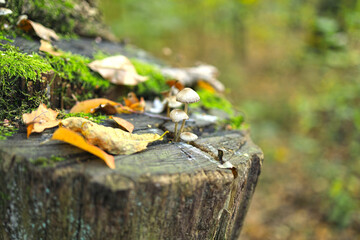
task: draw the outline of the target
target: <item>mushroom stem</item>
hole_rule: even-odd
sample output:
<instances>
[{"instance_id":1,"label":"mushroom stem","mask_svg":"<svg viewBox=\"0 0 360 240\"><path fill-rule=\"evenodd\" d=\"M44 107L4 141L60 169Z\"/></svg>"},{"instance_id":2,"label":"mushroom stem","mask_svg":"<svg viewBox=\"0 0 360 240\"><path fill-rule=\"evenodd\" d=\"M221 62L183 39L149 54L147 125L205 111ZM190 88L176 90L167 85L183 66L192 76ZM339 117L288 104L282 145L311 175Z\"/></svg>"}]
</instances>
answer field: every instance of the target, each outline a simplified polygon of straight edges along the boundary
<instances>
[{"instance_id":1,"label":"mushroom stem","mask_svg":"<svg viewBox=\"0 0 360 240\"><path fill-rule=\"evenodd\" d=\"M188 111L188 103L185 103L184 113L185 112L187 115Z\"/></svg>"},{"instance_id":2,"label":"mushroom stem","mask_svg":"<svg viewBox=\"0 0 360 240\"><path fill-rule=\"evenodd\" d=\"M176 138L176 142L180 141L179 140L180 135L182 132L184 128L185 124L185 120L186 122L185 118L183 121L182 119L182 122L180 130Z\"/></svg>"},{"instance_id":3,"label":"mushroom stem","mask_svg":"<svg viewBox=\"0 0 360 240\"><path fill-rule=\"evenodd\" d=\"M167 104L167 117L171 116L170 115L170 107L168 102Z\"/></svg>"},{"instance_id":4,"label":"mushroom stem","mask_svg":"<svg viewBox=\"0 0 360 240\"><path fill-rule=\"evenodd\" d=\"M175 126L174 135L174 139L176 142L177 134L178 122L175 122Z\"/></svg>"}]
</instances>

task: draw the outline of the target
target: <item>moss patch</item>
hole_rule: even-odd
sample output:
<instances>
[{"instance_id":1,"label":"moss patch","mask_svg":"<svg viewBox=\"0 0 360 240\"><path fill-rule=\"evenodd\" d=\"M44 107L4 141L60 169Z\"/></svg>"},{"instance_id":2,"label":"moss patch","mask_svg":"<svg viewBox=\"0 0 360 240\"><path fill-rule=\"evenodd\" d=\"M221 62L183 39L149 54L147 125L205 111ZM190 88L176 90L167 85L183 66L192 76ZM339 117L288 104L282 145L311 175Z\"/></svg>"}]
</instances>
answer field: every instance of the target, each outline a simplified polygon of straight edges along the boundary
<instances>
[{"instance_id":1,"label":"moss patch","mask_svg":"<svg viewBox=\"0 0 360 240\"><path fill-rule=\"evenodd\" d=\"M104 115L100 115L88 113L66 113L63 111L59 114L58 118L61 119L65 119L71 117L80 117L85 118L93 122L97 123L101 123L105 121L108 117Z\"/></svg>"},{"instance_id":2,"label":"moss patch","mask_svg":"<svg viewBox=\"0 0 360 240\"><path fill-rule=\"evenodd\" d=\"M0 140L6 140L8 136L9 137L16 133L18 129L12 126L4 126L2 121L1 123L0 121Z\"/></svg>"},{"instance_id":3,"label":"moss patch","mask_svg":"<svg viewBox=\"0 0 360 240\"><path fill-rule=\"evenodd\" d=\"M36 159L30 159L30 162L36 166L46 167L50 167L54 166L57 162L60 162L65 160L65 158L53 155L52 154L50 158L42 157L40 157Z\"/></svg>"},{"instance_id":4,"label":"moss patch","mask_svg":"<svg viewBox=\"0 0 360 240\"><path fill-rule=\"evenodd\" d=\"M102 94L102 93L111 86L110 82L104 79L98 74L90 70L87 65L91 62L91 59L77 54L66 53L61 56L54 56L47 54L46 59L52 67L56 74L56 75L60 77L62 86L59 88L57 88L55 94L61 95L64 102L64 106L67 107L71 106L76 102L71 96L73 93L79 101L90 99Z\"/></svg>"},{"instance_id":5,"label":"moss patch","mask_svg":"<svg viewBox=\"0 0 360 240\"><path fill-rule=\"evenodd\" d=\"M194 107L203 107L209 109L215 108L223 110L231 116L234 115L234 112L232 104L227 100L223 97L219 96L218 94L204 89L201 89L196 91L199 95L201 100L198 102L191 105Z\"/></svg>"},{"instance_id":6,"label":"moss patch","mask_svg":"<svg viewBox=\"0 0 360 240\"><path fill-rule=\"evenodd\" d=\"M76 14L76 10L74 9L76 1L72 0L54 0L50 1L44 0L12 0L10 1L6 1L6 7L12 10L14 12L8 17L8 21L12 24L11 25L15 26L19 16L23 14L28 15L29 19L33 20L53 29L54 30L59 33L65 34L73 32L77 21L84 21L82 14Z\"/></svg>"},{"instance_id":7,"label":"moss patch","mask_svg":"<svg viewBox=\"0 0 360 240\"><path fill-rule=\"evenodd\" d=\"M47 103L46 90L46 82L42 77L42 73L50 72L52 69L51 65L40 56L38 54L34 53L30 55L28 54L20 53L18 49L8 44L0 46L5 50L0 52L1 56L0 61L0 119L8 118L13 119L17 116L21 115L25 110L35 108L42 102Z\"/></svg>"},{"instance_id":8,"label":"moss patch","mask_svg":"<svg viewBox=\"0 0 360 240\"><path fill-rule=\"evenodd\" d=\"M0 44L1 53L0 64L0 107L2 110L0 113L0 120L5 118L12 119L19 118L22 113L36 108L41 102L47 104L49 101L49 93L47 86L51 84L54 79L49 79L49 76L45 77L43 74L54 72L57 80L53 95L58 97L62 102L61 106L68 107L72 106L75 101L71 95L74 94L78 100L82 100L96 97L102 94L111 84L96 73L92 72L87 66L91 59L76 54L66 53L62 56L56 57L48 54L42 55L35 53L29 54L21 53L19 49L9 44ZM7 41L11 41L1 34L0 39ZM52 107L60 107L60 104L56 104Z\"/></svg>"},{"instance_id":9,"label":"moss patch","mask_svg":"<svg viewBox=\"0 0 360 240\"><path fill-rule=\"evenodd\" d=\"M167 86L165 77L161 74L160 70L154 65L140 61L135 59L131 59L131 61L135 68L138 74L143 76L147 76L149 79L146 81L137 85L135 88L135 92L139 95L151 96L158 95L163 91L167 90L169 87Z\"/></svg>"}]
</instances>

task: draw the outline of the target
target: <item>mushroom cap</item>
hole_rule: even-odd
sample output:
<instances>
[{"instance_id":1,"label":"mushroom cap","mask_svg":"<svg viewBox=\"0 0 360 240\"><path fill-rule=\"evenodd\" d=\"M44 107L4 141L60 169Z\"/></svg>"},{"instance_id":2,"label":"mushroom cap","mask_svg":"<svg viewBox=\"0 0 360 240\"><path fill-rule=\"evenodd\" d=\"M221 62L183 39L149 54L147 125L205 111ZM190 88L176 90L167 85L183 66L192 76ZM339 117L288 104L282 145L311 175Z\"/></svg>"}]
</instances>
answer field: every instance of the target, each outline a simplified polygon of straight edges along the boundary
<instances>
[{"instance_id":1,"label":"mushroom cap","mask_svg":"<svg viewBox=\"0 0 360 240\"><path fill-rule=\"evenodd\" d=\"M168 104L170 108L178 108L182 106L182 103L177 101L176 100L176 96L171 96L167 98Z\"/></svg>"},{"instance_id":2,"label":"mushroom cap","mask_svg":"<svg viewBox=\"0 0 360 240\"><path fill-rule=\"evenodd\" d=\"M0 16L3 16L8 15L13 13L12 10L5 8L0 8ZM2 3L1 0L0 3Z\"/></svg>"},{"instance_id":3,"label":"mushroom cap","mask_svg":"<svg viewBox=\"0 0 360 240\"><path fill-rule=\"evenodd\" d=\"M179 122L183 120L188 120L189 118L189 117L183 110L179 109L175 109L170 112L170 118L171 118L173 122Z\"/></svg>"},{"instance_id":4,"label":"mushroom cap","mask_svg":"<svg viewBox=\"0 0 360 240\"><path fill-rule=\"evenodd\" d=\"M185 88L179 92L176 96L176 100L179 102L186 103L191 103L198 102L200 99L199 95L192 89L190 88Z\"/></svg>"},{"instance_id":5,"label":"mushroom cap","mask_svg":"<svg viewBox=\"0 0 360 240\"><path fill-rule=\"evenodd\" d=\"M190 132L184 132L180 134L180 138L184 141L188 142L190 141L194 141L199 138L198 137L197 135Z\"/></svg>"}]
</instances>

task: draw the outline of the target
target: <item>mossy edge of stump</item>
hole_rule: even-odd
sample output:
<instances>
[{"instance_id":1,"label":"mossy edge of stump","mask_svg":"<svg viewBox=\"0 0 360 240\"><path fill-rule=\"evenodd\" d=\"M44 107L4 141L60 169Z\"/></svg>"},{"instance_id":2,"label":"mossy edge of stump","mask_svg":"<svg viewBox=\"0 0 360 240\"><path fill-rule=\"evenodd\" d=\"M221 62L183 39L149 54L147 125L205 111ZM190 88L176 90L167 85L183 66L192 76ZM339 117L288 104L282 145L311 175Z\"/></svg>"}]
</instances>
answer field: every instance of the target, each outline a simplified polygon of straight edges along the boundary
<instances>
[{"instance_id":1,"label":"mossy edge of stump","mask_svg":"<svg viewBox=\"0 0 360 240\"><path fill-rule=\"evenodd\" d=\"M51 135L51 130L40 135L36 135L27 140L25 133L20 133L5 141L0 141L0 213L1 218L0 231L4 239L235 239L239 237L243 222L261 170L263 155L260 149L253 144L247 133L239 131L203 132L199 139L190 145L185 143L169 143L169 138L165 138L162 142L151 145L145 151L131 155L120 155L115 157L116 170L109 169L101 160L70 145L56 141L40 144ZM133 120L136 127L135 132L161 132L170 128L170 123L140 115L126 115L127 120ZM229 160L236 167L237 175L235 179L232 170L217 168L220 163L216 153L220 147L224 152L224 160ZM33 160L40 157L51 158L53 154L65 160L46 167L35 166ZM196 128L196 123L192 123L192 129Z\"/></svg>"}]
</instances>

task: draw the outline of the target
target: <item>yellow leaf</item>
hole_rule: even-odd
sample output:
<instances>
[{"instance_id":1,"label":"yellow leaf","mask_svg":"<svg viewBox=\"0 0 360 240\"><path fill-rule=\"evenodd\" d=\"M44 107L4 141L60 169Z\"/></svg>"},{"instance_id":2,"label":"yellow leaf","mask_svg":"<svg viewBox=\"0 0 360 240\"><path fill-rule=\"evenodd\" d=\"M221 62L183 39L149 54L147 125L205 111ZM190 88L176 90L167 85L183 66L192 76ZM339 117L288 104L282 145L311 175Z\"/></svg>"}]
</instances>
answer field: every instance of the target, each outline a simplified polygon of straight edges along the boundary
<instances>
[{"instance_id":1,"label":"yellow leaf","mask_svg":"<svg viewBox=\"0 0 360 240\"><path fill-rule=\"evenodd\" d=\"M131 123L127 121L126 120L119 117L115 117L111 116L109 118L113 119L118 125L122 127L129 132L132 133L134 129L134 125Z\"/></svg>"},{"instance_id":2,"label":"yellow leaf","mask_svg":"<svg viewBox=\"0 0 360 240\"><path fill-rule=\"evenodd\" d=\"M142 76L138 75L135 68L129 60L129 59L122 55L116 55L118 56L113 56L100 60L96 60L92 62L88 65L92 70L97 72L104 78L115 84L120 85L136 85L147 80L149 78Z\"/></svg>"},{"instance_id":3,"label":"yellow leaf","mask_svg":"<svg viewBox=\"0 0 360 240\"><path fill-rule=\"evenodd\" d=\"M91 99L80 102L77 102L76 105L71 108L70 113L81 113L79 112L87 113L91 113L92 109L94 109L101 105L102 104L109 104L115 106L120 104L104 98L97 98L95 99Z\"/></svg>"},{"instance_id":4,"label":"yellow leaf","mask_svg":"<svg viewBox=\"0 0 360 240\"><path fill-rule=\"evenodd\" d=\"M40 51L49 53L50 54L56 56L60 56L64 54L63 52L55 49L50 42L44 40L40 40L40 44L41 42L39 49Z\"/></svg>"},{"instance_id":5,"label":"yellow leaf","mask_svg":"<svg viewBox=\"0 0 360 240\"><path fill-rule=\"evenodd\" d=\"M33 132L38 132L38 133L42 132L46 129L48 128L52 128L58 126L59 122L56 118L58 114L59 113L54 110L50 109L47 108L45 104L40 104L38 108L30 113L27 113L23 114L22 119L23 117L23 121L27 126L27 138Z\"/></svg>"},{"instance_id":6,"label":"yellow leaf","mask_svg":"<svg viewBox=\"0 0 360 240\"><path fill-rule=\"evenodd\" d=\"M110 169L115 169L115 165L114 158L113 156L108 154L99 148L86 142L84 138L75 132L69 129L62 127L61 127L55 131L51 139L54 140L58 140L63 141L75 146L88 152L104 160L108 167L112 168Z\"/></svg>"},{"instance_id":7,"label":"yellow leaf","mask_svg":"<svg viewBox=\"0 0 360 240\"><path fill-rule=\"evenodd\" d=\"M81 133L89 143L99 146L102 149L112 154L130 154L144 150L150 142L161 140L166 133L162 136L155 134L150 133L144 134L133 134L122 130L109 127L102 126L92 122L83 118L75 117L72 117L62 120L62 125L74 131Z\"/></svg>"},{"instance_id":8,"label":"yellow leaf","mask_svg":"<svg viewBox=\"0 0 360 240\"><path fill-rule=\"evenodd\" d=\"M26 18L23 18L18 21L17 26L23 30L27 32L31 31L32 30L35 32L38 37L47 41L51 41L51 39L59 40L59 38L55 31L46 27L39 23L37 23Z\"/></svg>"}]
</instances>

